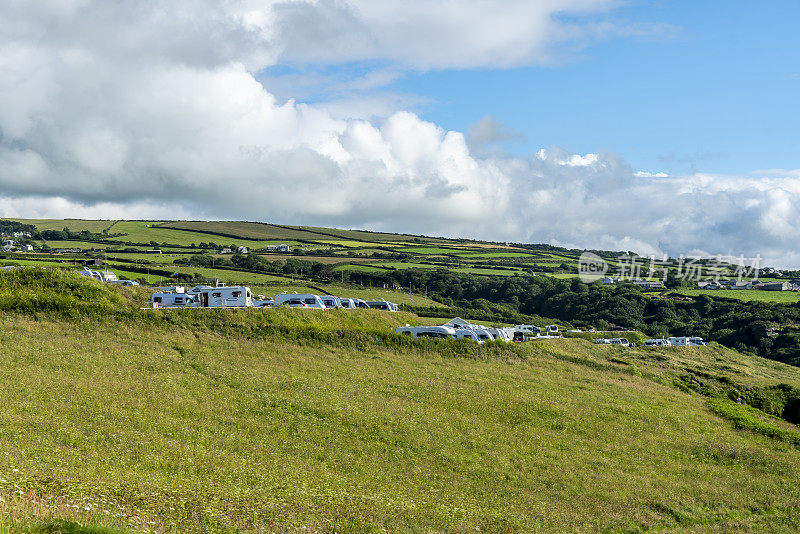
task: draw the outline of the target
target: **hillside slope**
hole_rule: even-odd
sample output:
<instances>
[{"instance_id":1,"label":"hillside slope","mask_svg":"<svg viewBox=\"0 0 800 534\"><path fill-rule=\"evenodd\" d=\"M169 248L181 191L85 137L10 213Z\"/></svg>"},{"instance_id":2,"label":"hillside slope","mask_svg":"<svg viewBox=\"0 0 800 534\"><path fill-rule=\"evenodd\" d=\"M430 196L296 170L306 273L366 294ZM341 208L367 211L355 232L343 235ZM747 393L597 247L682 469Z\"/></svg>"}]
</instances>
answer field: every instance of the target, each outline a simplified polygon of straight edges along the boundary
<instances>
[{"instance_id":1,"label":"hillside slope","mask_svg":"<svg viewBox=\"0 0 800 534\"><path fill-rule=\"evenodd\" d=\"M170 531L214 531L433 532L628 531L667 530L701 532L744 530L783 532L800 528L799 448L780 440L738 429L709 410L705 396L673 386L673 379L690 368L758 387L779 381L800 386L800 370L715 347L665 350L598 347L577 339L510 345L487 345L409 340L392 334L393 327L414 317L366 311L324 313L278 310L243 312L188 310L160 314L150 311L104 320L3 313L0 341L0 522L13 531L50 526L61 520L133 530ZM789 432L794 425L771 420Z\"/></svg>"}]
</instances>

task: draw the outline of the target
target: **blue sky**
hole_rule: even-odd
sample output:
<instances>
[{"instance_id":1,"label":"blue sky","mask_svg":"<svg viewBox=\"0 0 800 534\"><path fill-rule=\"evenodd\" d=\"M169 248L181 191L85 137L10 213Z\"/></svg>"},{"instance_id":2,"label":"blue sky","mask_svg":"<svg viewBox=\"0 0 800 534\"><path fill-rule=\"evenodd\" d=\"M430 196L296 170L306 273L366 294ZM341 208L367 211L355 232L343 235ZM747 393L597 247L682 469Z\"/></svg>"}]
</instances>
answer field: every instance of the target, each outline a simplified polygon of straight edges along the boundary
<instances>
[{"instance_id":1,"label":"blue sky","mask_svg":"<svg viewBox=\"0 0 800 534\"><path fill-rule=\"evenodd\" d=\"M433 102L422 110L423 117L452 129L463 130L481 114L491 115L524 135L525 140L508 146L512 151L529 151L552 144L580 153L608 150L622 153L632 165L649 171L739 173L771 168L797 168L800 164L800 65L800 1L655 2L644 1L613 12L616 17L638 21L662 22L675 26L674 34L644 38L615 38L580 51L570 62L556 66L493 70L432 72L409 76L396 84L398 90L425 95Z\"/></svg>"},{"instance_id":2,"label":"blue sky","mask_svg":"<svg viewBox=\"0 0 800 534\"><path fill-rule=\"evenodd\" d=\"M648 38L619 38L584 49L571 62L553 67L528 67L508 70L452 71L412 75L397 84L399 90L422 94L434 101L422 111L422 116L452 129L463 129L481 113L491 115L524 135L525 141L508 146L513 151L529 151L552 143L580 153L608 150L622 153L633 166L653 171L739 173L768 168L795 168L800 166L800 34L797 27L800 14L799 2L642 2L614 13L619 17L674 24L675 34Z\"/></svg>"},{"instance_id":3,"label":"blue sky","mask_svg":"<svg viewBox=\"0 0 800 534\"><path fill-rule=\"evenodd\" d=\"M800 77L800 3L795 1L746 2L742 1L706 2L633 0L609 12L583 18L653 27L650 35L616 36L598 40L579 50L562 51L554 65L497 69L408 70L379 91L403 94L419 116L450 130L462 131L487 114L520 133L522 137L505 143L506 150L523 155L553 144L577 153L608 151L621 153L634 168L672 174L693 172L742 173L762 169L799 167ZM302 72L321 72L327 76L348 78L376 68L375 63L298 68ZM305 100L315 102L338 96L322 87ZM272 68L273 73L290 73L294 69L284 64Z\"/></svg>"}]
</instances>

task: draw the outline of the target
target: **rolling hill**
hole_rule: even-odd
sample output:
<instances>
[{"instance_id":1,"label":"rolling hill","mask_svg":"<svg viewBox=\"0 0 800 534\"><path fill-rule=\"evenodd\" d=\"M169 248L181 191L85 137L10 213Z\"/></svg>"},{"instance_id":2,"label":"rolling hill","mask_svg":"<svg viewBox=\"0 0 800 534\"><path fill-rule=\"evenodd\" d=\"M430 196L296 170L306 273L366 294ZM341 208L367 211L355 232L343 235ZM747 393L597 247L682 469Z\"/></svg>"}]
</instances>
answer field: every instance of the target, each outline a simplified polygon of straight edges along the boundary
<instances>
[{"instance_id":1,"label":"rolling hill","mask_svg":"<svg viewBox=\"0 0 800 534\"><path fill-rule=\"evenodd\" d=\"M368 311L234 310L139 310L140 288L110 288L66 272L24 269L0 274L0 487L0 532L252 532L395 532L796 531L799 527L800 428L768 413L782 403L784 417L791 408L784 393L800 386L800 369L719 347L629 348L593 345L579 338L519 344L485 344L409 339L393 334L395 326L419 321L413 314Z\"/></svg>"}]
</instances>

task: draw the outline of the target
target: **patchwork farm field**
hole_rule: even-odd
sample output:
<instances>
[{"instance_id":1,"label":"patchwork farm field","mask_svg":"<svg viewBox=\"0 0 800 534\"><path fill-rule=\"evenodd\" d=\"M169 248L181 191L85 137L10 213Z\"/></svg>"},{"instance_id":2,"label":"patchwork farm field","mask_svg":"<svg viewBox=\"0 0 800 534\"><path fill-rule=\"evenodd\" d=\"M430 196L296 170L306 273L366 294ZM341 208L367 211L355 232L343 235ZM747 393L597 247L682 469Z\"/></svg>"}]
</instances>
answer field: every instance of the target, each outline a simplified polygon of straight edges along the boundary
<instances>
[{"instance_id":1,"label":"patchwork farm field","mask_svg":"<svg viewBox=\"0 0 800 534\"><path fill-rule=\"evenodd\" d=\"M313 227L286 226L248 222L156 221L135 221L31 220L26 223L21 219L15 221L33 225L40 232L51 232L35 244L49 246L36 255L12 254L0 259L5 264L28 265L49 265L48 261L65 262L79 269L90 259L100 259L121 276L145 283L163 284L176 277L198 283L216 279L229 284L238 283L265 288L306 286L310 284L313 264L330 266L329 279L322 281L314 274L316 292L332 292L332 282L349 280L351 291L354 285L366 284L363 275L382 275L395 270L416 269L434 270L443 268L462 275L505 277L539 268L531 262L544 257L540 252L519 251L502 243L491 243ZM261 258L260 270L231 262L233 254L220 254L223 248L235 249L242 245ZM267 250L268 245L287 244L292 252L275 253ZM385 297L399 303L408 302L402 293L388 291ZM55 255L52 250L79 249L84 255ZM546 263L540 267L550 272L558 269ZM156 248L165 254L148 254L144 251ZM569 274L554 272L557 277Z\"/></svg>"},{"instance_id":2,"label":"patchwork farm field","mask_svg":"<svg viewBox=\"0 0 800 534\"><path fill-rule=\"evenodd\" d=\"M44 239L34 240L37 254L0 253L0 265L50 265L58 261L67 268L80 269L91 260L101 259L121 276L142 282L162 284L179 280L191 285L216 280L229 284L244 284L260 288L263 294L277 287L292 291L296 287L312 287L317 293L332 293L346 288L351 294L371 285L419 287L416 294L425 294L426 278L446 276L445 271L455 276L507 280L512 284L534 275L559 280L574 280L577 276L579 251L548 246L496 243L352 230L233 221L153 221L29 220L13 220L34 226L38 232L49 232ZM667 290L686 296L706 295L750 301L793 303L800 300L800 293L756 291L704 291L679 288ZM388 290L385 299L400 303L410 303L404 292ZM617 253L600 251L612 270L617 268ZM53 251L64 248L81 250L79 254L57 255ZM266 247L285 243L291 250L279 253ZM234 253L241 246L246 247L251 258L243 258ZM144 253L154 247L165 253L158 255ZM436 298L448 302L448 298L439 294ZM414 297L416 302L433 301ZM221 253L226 247L234 252Z\"/></svg>"}]
</instances>

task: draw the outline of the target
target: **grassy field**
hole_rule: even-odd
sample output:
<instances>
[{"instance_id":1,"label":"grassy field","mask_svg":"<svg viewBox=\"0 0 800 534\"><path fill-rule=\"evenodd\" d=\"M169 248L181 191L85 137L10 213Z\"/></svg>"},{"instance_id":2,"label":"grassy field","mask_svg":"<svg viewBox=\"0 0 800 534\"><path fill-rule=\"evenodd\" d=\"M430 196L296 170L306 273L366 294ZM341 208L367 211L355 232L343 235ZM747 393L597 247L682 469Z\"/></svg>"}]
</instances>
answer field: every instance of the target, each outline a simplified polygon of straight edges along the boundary
<instances>
[{"instance_id":1,"label":"grassy field","mask_svg":"<svg viewBox=\"0 0 800 534\"><path fill-rule=\"evenodd\" d=\"M112 241L148 244L152 241L174 245L188 246L192 244L198 244L202 242L212 242L221 245L229 245L234 243L252 248L258 248L265 247L269 244L277 244L281 241L256 240L221 236L207 233L179 230L165 226L161 226L156 222L128 221L118 221L112 229L112 233L124 233L125 235L109 239Z\"/></svg>"},{"instance_id":2,"label":"grassy field","mask_svg":"<svg viewBox=\"0 0 800 534\"><path fill-rule=\"evenodd\" d=\"M455 272L487 276L511 276L522 273L522 271L517 269L512 270L506 269L477 268L470 268L464 267L462 268L457 268L449 269Z\"/></svg>"},{"instance_id":3,"label":"grassy field","mask_svg":"<svg viewBox=\"0 0 800 534\"><path fill-rule=\"evenodd\" d=\"M88 231L94 233L101 233L106 229L112 226L116 222L109 220L91 220L69 219L8 219L27 224L34 224L40 231L49 230L55 230L60 231L66 228L73 232Z\"/></svg>"},{"instance_id":4,"label":"grassy field","mask_svg":"<svg viewBox=\"0 0 800 534\"><path fill-rule=\"evenodd\" d=\"M145 288L115 288L61 271L0 272L0 532L539 532L790 532L800 530L800 428L723 397L707 397L677 383L714 384L744 388L788 384L800 388L800 369L719 347L633 348L594 345L580 338L517 344L416 340L394 334L397 325L422 323L416 315L365 310L138 310Z\"/></svg>"},{"instance_id":5,"label":"grassy field","mask_svg":"<svg viewBox=\"0 0 800 534\"><path fill-rule=\"evenodd\" d=\"M800 301L800 293L788 291L737 290L708 290L686 289L676 289L670 291L682 295L691 296L708 295L712 297L719 297L732 298L747 301L759 301L789 303Z\"/></svg>"},{"instance_id":6,"label":"grassy field","mask_svg":"<svg viewBox=\"0 0 800 534\"><path fill-rule=\"evenodd\" d=\"M315 241L332 237L307 230L300 227L285 227L262 223L244 222L228 222L179 221L162 224L162 227L220 234L224 234L238 238L254 241L276 241L285 242L289 240L298 241Z\"/></svg>"},{"instance_id":7,"label":"grassy field","mask_svg":"<svg viewBox=\"0 0 800 534\"><path fill-rule=\"evenodd\" d=\"M712 347L668 352L593 346L582 340L481 347L456 343L417 342L381 335L414 316L369 312L297 313L297 309L215 314L214 310L178 312L163 324L144 311L142 319L123 322L33 320L24 316L4 315L0 340L0 522L13 532L61 519L133 531L184 532L270 531L370 532L565 532L665 530L686 532L757 531L787 532L799 529L800 456L795 446L735 428L710 410L701 396L681 392L649 377L650 370L665 373L686 363L743 366L758 382L779 379L800 384L796 369L763 369L757 360ZM646 373L631 372L630 360Z\"/></svg>"},{"instance_id":8,"label":"grassy field","mask_svg":"<svg viewBox=\"0 0 800 534\"><path fill-rule=\"evenodd\" d=\"M371 265L367 264L341 264L334 267L334 271L338 271L365 272L367 273L372 272L385 272L385 269Z\"/></svg>"}]
</instances>

